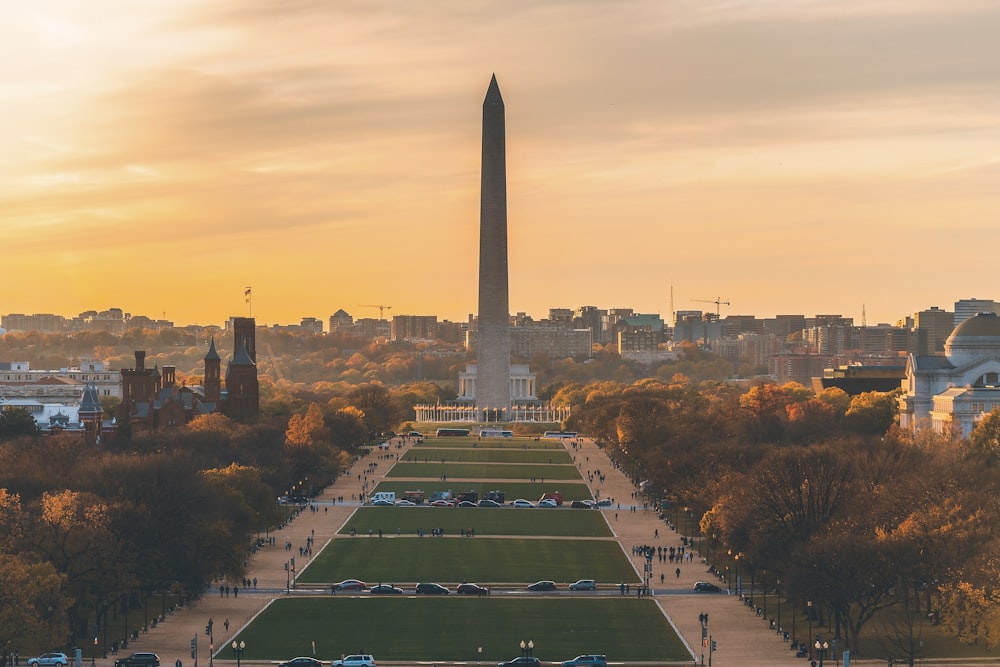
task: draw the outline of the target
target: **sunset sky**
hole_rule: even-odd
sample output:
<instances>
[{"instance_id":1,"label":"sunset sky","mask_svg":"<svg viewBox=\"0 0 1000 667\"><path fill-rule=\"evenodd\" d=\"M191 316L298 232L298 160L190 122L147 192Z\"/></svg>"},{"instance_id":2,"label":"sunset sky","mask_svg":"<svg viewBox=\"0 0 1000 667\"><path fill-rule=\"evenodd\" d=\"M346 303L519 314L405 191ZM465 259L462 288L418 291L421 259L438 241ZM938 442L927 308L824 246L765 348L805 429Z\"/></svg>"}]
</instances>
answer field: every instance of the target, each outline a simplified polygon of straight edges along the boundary
<instances>
[{"instance_id":1,"label":"sunset sky","mask_svg":"<svg viewBox=\"0 0 1000 667\"><path fill-rule=\"evenodd\" d=\"M393 306L388 312L462 320L477 309L480 130L482 99L494 71L506 103L511 310L545 318L549 307L628 307L669 317L671 283L675 310L716 308L697 299L730 301L726 314L836 313L877 324L970 297L1000 299L1000 4L993 0L467 0L450 2L402 0L37 0L6 5L0 27L0 242L6 288L0 296L0 313L76 313L113 307L179 323L214 324L247 312L243 287L253 285L253 314L262 323L296 323L305 316L326 319L340 307L357 317L378 317L377 304Z\"/></svg>"}]
</instances>

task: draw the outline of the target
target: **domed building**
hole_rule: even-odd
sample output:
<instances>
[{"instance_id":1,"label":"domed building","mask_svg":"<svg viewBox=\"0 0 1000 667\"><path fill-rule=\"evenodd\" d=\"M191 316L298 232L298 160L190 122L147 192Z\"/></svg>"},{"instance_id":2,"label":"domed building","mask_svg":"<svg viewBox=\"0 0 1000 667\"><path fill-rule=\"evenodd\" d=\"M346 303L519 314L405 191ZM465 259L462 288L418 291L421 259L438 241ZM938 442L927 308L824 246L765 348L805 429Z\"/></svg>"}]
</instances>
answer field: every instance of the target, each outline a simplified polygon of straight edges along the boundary
<instances>
[{"instance_id":1,"label":"domed building","mask_svg":"<svg viewBox=\"0 0 1000 667\"><path fill-rule=\"evenodd\" d=\"M906 377L901 384L905 393L899 400L900 426L912 430L929 427L939 433L952 433L966 437L986 414L1000 406L1000 317L994 313L979 313L961 323L946 340L944 354L922 355L911 354L907 360Z\"/></svg>"}]
</instances>

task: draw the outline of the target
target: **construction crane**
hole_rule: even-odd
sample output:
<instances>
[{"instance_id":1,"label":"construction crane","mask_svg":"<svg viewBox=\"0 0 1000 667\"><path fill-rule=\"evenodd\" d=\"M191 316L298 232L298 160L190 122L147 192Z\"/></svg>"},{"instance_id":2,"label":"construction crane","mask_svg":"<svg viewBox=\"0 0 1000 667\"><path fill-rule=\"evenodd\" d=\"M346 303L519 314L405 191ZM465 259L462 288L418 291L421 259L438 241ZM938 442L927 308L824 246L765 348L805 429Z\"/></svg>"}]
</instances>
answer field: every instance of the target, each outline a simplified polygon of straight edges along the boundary
<instances>
[{"instance_id":1,"label":"construction crane","mask_svg":"<svg viewBox=\"0 0 1000 667\"><path fill-rule=\"evenodd\" d=\"M716 306L716 313L717 317L720 316L720 305L730 305L730 301L724 301L721 297L717 297L715 300L703 299L691 299L696 302L710 303L714 303Z\"/></svg>"},{"instance_id":2,"label":"construction crane","mask_svg":"<svg viewBox=\"0 0 1000 667\"><path fill-rule=\"evenodd\" d=\"M383 320L385 318L383 316L384 310L391 310L392 306L390 305L385 305L363 304L359 304L359 307L365 307L378 308L380 312L380 320Z\"/></svg>"}]
</instances>

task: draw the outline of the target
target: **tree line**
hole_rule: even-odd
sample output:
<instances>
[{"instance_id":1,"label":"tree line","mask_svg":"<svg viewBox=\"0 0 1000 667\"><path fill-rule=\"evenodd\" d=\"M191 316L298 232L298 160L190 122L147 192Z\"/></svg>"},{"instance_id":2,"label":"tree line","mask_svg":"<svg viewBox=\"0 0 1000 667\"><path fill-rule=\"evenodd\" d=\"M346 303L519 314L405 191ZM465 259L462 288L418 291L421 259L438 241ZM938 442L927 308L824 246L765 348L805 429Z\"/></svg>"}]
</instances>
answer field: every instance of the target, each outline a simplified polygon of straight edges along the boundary
<instances>
[{"instance_id":1,"label":"tree line","mask_svg":"<svg viewBox=\"0 0 1000 667\"><path fill-rule=\"evenodd\" d=\"M569 428L594 435L651 500L664 503L667 518L689 525L706 560L728 582L738 573L744 591L777 595L834 632L855 655L870 620L891 607L895 618L909 618L909 632L879 624L879 639L892 655L915 658L920 646L912 628L929 618L959 639L991 649L1000 641L1000 570L996 562L1000 524L1000 417L995 412L982 421L969 439L923 432L913 435L895 427L895 394L868 393L853 397L831 388L817 396L798 385L757 384L747 388L721 383L695 383L679 376L670 381L648 380L624 386L563 387L564 399L576 402Z\"/></svg>"},{"instance_id":2,"label":"tree line","mask_svg":"<svg viewBox=\"0 0 1000 667\"><path fill-rule=\"evenodd\" d=\"M361 449L373 445L383 432L403 421L402 403L383 385L364 385L322 404L296 397L278 414L244 425L219 414L201 416L179 429L110 440L95 447L76 434L39 436L28 413L13 408L0 413L0 646L5 659L15 649L23 654L63 646L99 650L147 621L146 604L153 595L179 602L201 594L213 580L242 581L247 557L261 536L281 525L288 509L277 501L282 495L311 496L335 481ZM132 619L124 628L123 616Z\"/></svg>"}]
</instances>

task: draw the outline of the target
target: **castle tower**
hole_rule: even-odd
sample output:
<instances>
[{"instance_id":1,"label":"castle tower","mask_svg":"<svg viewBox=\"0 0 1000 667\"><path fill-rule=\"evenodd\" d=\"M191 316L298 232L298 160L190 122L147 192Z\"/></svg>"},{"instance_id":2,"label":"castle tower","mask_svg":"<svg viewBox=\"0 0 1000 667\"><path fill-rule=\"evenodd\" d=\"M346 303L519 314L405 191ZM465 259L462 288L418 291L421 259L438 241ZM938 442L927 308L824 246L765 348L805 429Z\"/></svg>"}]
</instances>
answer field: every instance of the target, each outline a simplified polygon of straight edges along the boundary
<instances>
[{"instance_id":1,"label":"castle tower","mask_svg":"<svg viewBox=\"0 0 1000 667\"><path fill-rule=\"evenodd\" d=\"M511 405L510 374L510 351L508 279L505 137L505 109L495 75L491 79L483 105L481 184L479 292L476 395L477 411L480 419L486 421L505 421Z\"/></svg>"},{"instance_id":2,"label":"castle tower","mask_svg":"<svg viewBox=\"0 0 1000 667\"><path fill-rule=\"evenodd\" d=\"M246 353L254 364L256 363L255 326L255 319L248 317L232 317L234 337L234 354L241 343L245 349Z\"/></svg>"},{"instance_id":3,"label":"castle tower","mask_svg":"<svg viewBox=\"0 0 1000 667\"><path fill-rule=\"evenodd\" d=\"M213 336L210 344L210 348L204 359L204 394L207 401L218 402L221 398L221 358L216 349Z\"/></svg>"},{"instance_id":4,"label":"castle tower","mask_svg":"<svg viewBox=\"0 0 1000 667\"><path fill-rule=\"evenodd\" d=\"M225 410L225 414L231 418L245 420L259 416L260 412L258 375L256 365L250 357L243 342L237 340L235 353L227 368L226 379L227 396Z\"/></svg>"}]
</instances>

